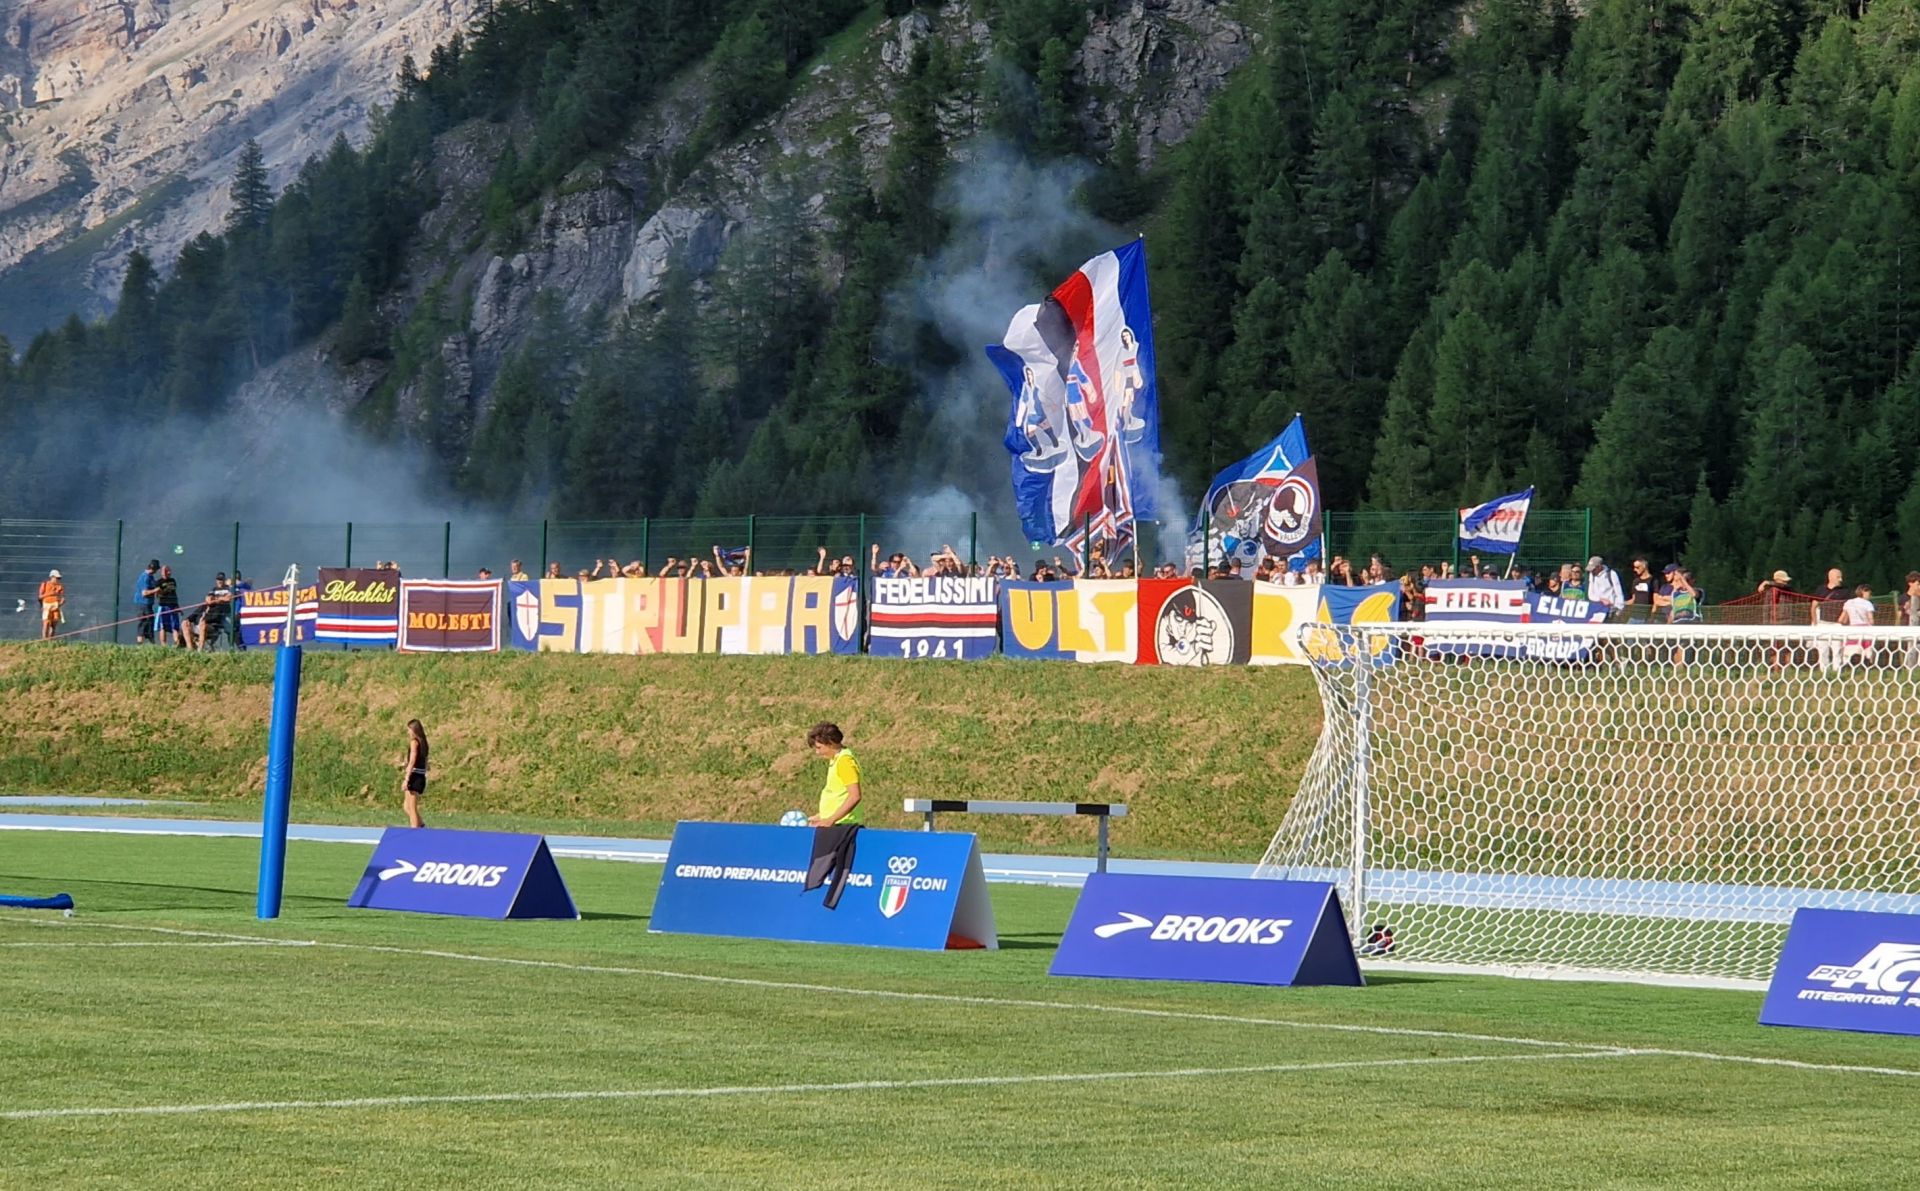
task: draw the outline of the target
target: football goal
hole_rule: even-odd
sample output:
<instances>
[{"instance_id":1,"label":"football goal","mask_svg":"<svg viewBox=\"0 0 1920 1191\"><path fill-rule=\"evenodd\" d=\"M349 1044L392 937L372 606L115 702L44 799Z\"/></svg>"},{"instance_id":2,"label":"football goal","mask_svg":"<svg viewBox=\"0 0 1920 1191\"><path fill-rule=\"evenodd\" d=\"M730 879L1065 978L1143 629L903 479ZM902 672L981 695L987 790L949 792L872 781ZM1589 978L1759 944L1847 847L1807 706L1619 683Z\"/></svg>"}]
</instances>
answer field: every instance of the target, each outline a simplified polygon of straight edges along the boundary
<instances>
[{"instance_id":1,"label":"football goal","mask_svg":"<svg viewBox=\"0 0 1920 1191\"><path fill-rule=\"evenodd\" d=\"M1404 966L1747 985L1766 980L1796 907L1920 912L1920 630L1639 625L1507 626L1399 623L1305 628L1325 717L1317 748L1257 875L1335 881L1362 958Z\"/></svg>"}]
</instances>

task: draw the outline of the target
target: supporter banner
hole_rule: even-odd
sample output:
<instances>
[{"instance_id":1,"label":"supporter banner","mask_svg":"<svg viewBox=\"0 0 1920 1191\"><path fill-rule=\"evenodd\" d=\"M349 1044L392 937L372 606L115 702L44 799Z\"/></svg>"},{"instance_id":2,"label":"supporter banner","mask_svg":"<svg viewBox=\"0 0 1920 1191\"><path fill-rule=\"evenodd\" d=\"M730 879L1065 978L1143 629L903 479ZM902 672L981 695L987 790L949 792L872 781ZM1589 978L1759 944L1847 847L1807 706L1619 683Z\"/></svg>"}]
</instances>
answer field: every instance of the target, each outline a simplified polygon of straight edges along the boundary
<instances>
[{"instance_id":1,"label":"supporter banner","mask_svg":"<svg viewBox=\"0 0 1920 1191\"><path fill-rule=\"evenodd\" d=\"M241 645L250 648L276 646L283 644L301 644L311 639L319 607L318 586L301 587L297 594L294 635L292 642L283 642L286 624L288 588L282 585L237 593L239 604L238 625Z\"/></svg>"},{"instance_id":2,"label":"supporter banner","mask_svg":"<svg viewBox=\"0 0 1920 1191\"><path fill-rule=\"evenodd\" d=\"M1135 662L1142 665L1159 664L1156 636L1160 614L1169 599L1192 582L1188 577L1171 579L1145 579L1137 581L1136 626L1137 650Z\"/></svg>"},{"instance_id":3,"label":"supporter banner","mask_svg":"<svg viewBox=\"0 0 1920 1191\"><path fill-rule=\"evenodd\" d=\"M1009 580L1000 583L1001 649L1011 657L1099 661L1135 662L1139 653L1136 580L1090 580L1051 583Z\"/></svg>"},{"instance_id":4,"label":"supporter banner","mask_svg":"<svg viewBox=\"0 0 1920 1191\"><path fill-rule=\"evenodd\" d=\"M1181 877L1096 873L1087 879L1049 970L1049 975L1238 983L1264 985L1364 985L1335 890L1329 883L1240 878Z\"/></svg>"},{"instance_id":5,"label":"supporter banner","mask_svg":"<svg viewBox=\"0 0 1920 1191\"><path fill-rule=\"evenodd\" d=\"M1306 664L1309 660L1301 635L1301 628L1317 623L1328 623L1322 617L1321 587L1312 585L1290 585L1256 582L1251 585L1253 589L1249 662L1256 665L1287 664Z\"/></svg>"},{"instance_id":6,"label":"supporter banner","mask_svg":"<svg viewBox=\"0 0 1920 1191\"><path fill-rule=\"evenodd\" d=\"M889 577L875 579L869 614L869 652L876 656L888 657L978 660L996 651L999 620L998 579L981 577Z\"/></svg>"},{"instance_id":7,"label":"supporter banner","mask_svg":"<svg viewBox=\"0 0 1920 1191\"><path fill-rule=\"evenodd\" d=\"M316 640L346 641L374 645L393 645L398 633L399 574L395 571L366 568L320 568L318 572L319 605L314 634Z\"/></svg>"},{"instance_id":8,"label":"supporter banner","mask_svg":"<svg viewBox=\"0 0 1920 1191\"><path fill-rule=\"evenodd\" d=\"M1801 908L1795 912L1759 1017L1760 1024L1888 1034L1920 1035L1920 915Z\"/></svg>"},{"instance_id":9,"label":"supporter banner","mask_svg":"<svg viewBox=\"0 0 1920 1191\"><path fill-rule=\"evenodd\" d=\"M1180 589L1167 596L1155 617L1151 641L1142 641L1141 652L1159 664L1189 666L1244 664L1251 658L1253 583L1241 580L1222 580Z\"/></svg>"},{"instance_id":10,"label":"supporter banner","mask_svg":"<svg viewBox=\"0 0 1920 1191\"><path fill-rule=\"evenodd\" d=\"M386 828L347 906L497 919L559 918L576 920L580 915L541 835L417 828Z\"/></svg>"},{"instance_id":11,"label":"supporter banner","mask_svg":"<svg viewBox=\"0 0 1920 1191\"><path fill-rule=\"evenodd\" d=\"M1529 612L1526 597L1530 585L1520 580L1457 579L1428 581L1425 590L1425 621L1436 624L1450 621L1493 622L1521 622Z\"/></svg>"},{"instance_id":12,"label":"supporter banner","mask_svg":"<svg viewBox=\"0 0 1920 1191\"><path fill-rule=\"evenodd\" d=\"M1605 606L1585 600L1567 599L1536 592L1523 580L1431 580L1426 591L1426 621L1433 625L1470 623L1485 624L1601 624L1609 617ZM1593 639L1582 636L1498 639L1463 639L1436 632L1421 638L1427 651L1512 659L1584 661L1591 655Z\"/></svg>"},{"instance_id":13,"label":"supporter banner","mask_svg":"<svg viewBox=\"0 0 1920 1191\"><path fill-rule=\"evenodd\" d=\"M402 652L499 652L502 643L501 620L502 584L499 580L403 580L400 589L398 649Z\"/></svg>"},{"instance_id":14,"label":"supporter banner","mask_svg":"<svg viewBox=\"0 0 1920 1191\"><path fill-rule=\"evenodd\" d=\"M857 580L825 575L704 579L625 578L594 580L543 580L513 583L508 587L513 607L512 644L518 648L552 652L645 654L664 653L858 653L859 610Z\"/></svg>"},{"instance_id":15,"label":"supporter banner","mask_svg":"<svg viewBox=\"0 0 1920 1191\"><path fill-rule=\"evenodd\" d=\"M973 947L997 948L997 934L978 847L972 834L861 830L855 834L848 878L836 909L825 908L826 888L803 891L817 832L807 829L730 823L680 822L676 827L649 923L648 931L933 950Z\"/></svg>"}]
</instances>

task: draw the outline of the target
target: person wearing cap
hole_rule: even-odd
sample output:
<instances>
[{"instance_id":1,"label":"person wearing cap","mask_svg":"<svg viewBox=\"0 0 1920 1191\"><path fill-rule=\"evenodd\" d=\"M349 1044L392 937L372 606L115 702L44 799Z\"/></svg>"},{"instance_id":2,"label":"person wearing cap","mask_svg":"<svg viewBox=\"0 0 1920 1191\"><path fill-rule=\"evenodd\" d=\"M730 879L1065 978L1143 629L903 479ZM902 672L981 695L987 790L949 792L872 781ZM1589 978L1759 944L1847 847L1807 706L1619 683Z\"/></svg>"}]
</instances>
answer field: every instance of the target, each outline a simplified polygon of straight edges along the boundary
<instances>
[{"instance_id":1,"label":"person wearing cap","mask_svg":"<svg viewBox=\"0 0 1920 1191\"><path fill-rule=\"evenodd\" d=\"M1610 616L1618 615L1626 604L1624 592L1617 572L1607 566L1601 556L1593 555L1586 562L1588 600L1604 606Z\"/></svg>"},{"instance_id":2,"label":"person wearing cap","mask_svg":"<svg viewBox=\"0 0 1920 1191\"><path fill-rule=\"evenodd\" d=\"M1825 585L1812 591L1811 623L1817 626L1839 623L1841 611L1851 593L1844 585L1844 574L1840 568L1831 568L1827 573ZM1844 663L1844 649L1841 638L1837 636L1823 637L1816 641L1816 653L1821 669L1838 670Z\"/></svg>"},{"instance_id":3,"label":"person wearing cap","mask_svg":"<svg viewBox=\"0 0 1920 1191\"><path fill-rule=\"evenodd\" d=\"M154 597L156 606L155 619L156 636L162 644L174 644L183 648L188 644L179 609L178 584L170 566L161 566L153 584Z\"/></svg>"},{"instance_id":4,"label":"person wearing cap","mask_svg":"<svg viewBox=\"0 0 1920 1191\"><path fill-rule=\"evenodd\" d=\"M134 585L135 643L151 642L154 637L155 592L160 564L157 559L152 559L142 573L137 576Z\"/></svg>"},{"instance_id":5,"label":"person wearing cap","mask_svg":"<svg viewBox=\"0 0 1920 1191\"><path fill-rule=\"evenodd\" d=\"M42 639L51 639L56 635L63 616L63 607L66 593L60 570L54 569L49 571L49 577L40 584L38 596L43 616Z\"/></svg>"},{"instance_id":6,"label":"person wearing cap","mask_svg":"<svg viewBox=\"0 0 1920 1191\"><path fill-rule=\"evenodd\" d=\"M226 625L233 597L232 589L223 571L216 575L213 585L202 604L189 617L187 626L191 647L198 651L205 651L211 642L217 642Z\"/></svg>"}]
</instances>

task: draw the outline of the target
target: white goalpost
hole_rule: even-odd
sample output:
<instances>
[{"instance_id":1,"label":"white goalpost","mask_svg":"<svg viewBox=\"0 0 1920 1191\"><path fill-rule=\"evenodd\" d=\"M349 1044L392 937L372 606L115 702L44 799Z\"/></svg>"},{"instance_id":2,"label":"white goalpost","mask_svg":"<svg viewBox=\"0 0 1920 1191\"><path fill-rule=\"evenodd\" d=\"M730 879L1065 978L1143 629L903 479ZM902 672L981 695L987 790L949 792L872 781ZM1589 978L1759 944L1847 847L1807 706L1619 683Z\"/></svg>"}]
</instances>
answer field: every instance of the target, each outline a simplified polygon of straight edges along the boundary
<instances>
[{"instance_id":1,"label":"white goalpost","mask_svg":"<svg viewBox=\"0 0 1920 1191\"><path fill-rule=\"evenodd\" d=\"M1335 882L1363 960L1396 966L1756 986L1767 979L1795 908L1804 906L1920 913L1920 630L1648 625L1486 625L1397 623L1303 629L1324 711L1323 730L1298 791L1255 875Z\"/></svg>"}]
</instances>

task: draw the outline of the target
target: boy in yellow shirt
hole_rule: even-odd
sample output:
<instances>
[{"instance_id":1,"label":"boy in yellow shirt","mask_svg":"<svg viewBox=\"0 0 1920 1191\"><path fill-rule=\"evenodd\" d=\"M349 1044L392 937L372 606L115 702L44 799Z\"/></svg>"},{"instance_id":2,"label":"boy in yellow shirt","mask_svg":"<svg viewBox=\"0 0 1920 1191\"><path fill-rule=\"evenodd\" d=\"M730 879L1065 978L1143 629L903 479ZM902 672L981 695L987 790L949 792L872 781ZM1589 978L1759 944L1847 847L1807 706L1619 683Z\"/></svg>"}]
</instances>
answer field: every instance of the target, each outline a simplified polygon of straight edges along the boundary
<instances>
[{"instance_id":1,"label":"boy in yellow shirt","mask_svg":"<svg viewBox=\"0 0 1920 1191\"><path fill-rule=\"evenodd\" d=\"M837 725L823 722L815 725L808 733L807 744L816 754L829 762L826 779L821 792L818 813L808 818L808 825L818 827L838 825L860 825L864 819L861 812L860 769L852 751L844 746L843 734Z\"/></svg>"}]
</instances>

